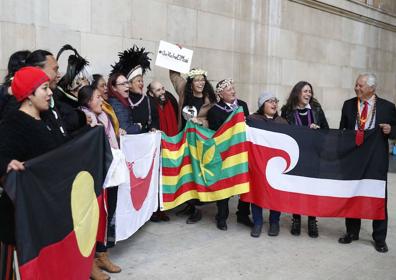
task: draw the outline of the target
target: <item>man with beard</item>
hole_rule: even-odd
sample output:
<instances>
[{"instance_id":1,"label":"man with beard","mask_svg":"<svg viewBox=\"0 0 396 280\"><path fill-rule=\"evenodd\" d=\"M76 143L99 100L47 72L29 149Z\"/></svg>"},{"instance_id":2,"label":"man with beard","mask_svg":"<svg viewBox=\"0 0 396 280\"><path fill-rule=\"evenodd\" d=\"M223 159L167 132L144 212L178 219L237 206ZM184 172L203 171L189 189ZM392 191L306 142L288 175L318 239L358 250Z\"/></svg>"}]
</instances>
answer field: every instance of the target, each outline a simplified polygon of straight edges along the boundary
<instances>
[{"instance_id":1,"label":"man with beard","mask_svg":"<svg viewBox=\"0 0 396 280\"><path fill-rule=\"evenodd\" d=\"M178 132L178 103L174 96L170 92L166 91L164 86L158 81L152 81L147 87L147 94L153 102L155 109L158 113L158 117L159 129L164 132L168 136L175 136ZM153 222L165 221L169 221L169 216L158 208L156 212L154 212L150 219Z\"/></svg>"},{"instance_id":2,"label":"man with beard","mask_svg":"<svg viewBox=\"0 0 396 280\"><path fill-rule=\"evenodd\" d=\"M178 132L178 104L176 99L170 92L166 91L164 86L158 81L153 81L148 85L147 90L147 95L151 97L154 102L156 109L158 113L159 123L159 129L169 136L175 136Z\"/></svg>"}]
</instances>

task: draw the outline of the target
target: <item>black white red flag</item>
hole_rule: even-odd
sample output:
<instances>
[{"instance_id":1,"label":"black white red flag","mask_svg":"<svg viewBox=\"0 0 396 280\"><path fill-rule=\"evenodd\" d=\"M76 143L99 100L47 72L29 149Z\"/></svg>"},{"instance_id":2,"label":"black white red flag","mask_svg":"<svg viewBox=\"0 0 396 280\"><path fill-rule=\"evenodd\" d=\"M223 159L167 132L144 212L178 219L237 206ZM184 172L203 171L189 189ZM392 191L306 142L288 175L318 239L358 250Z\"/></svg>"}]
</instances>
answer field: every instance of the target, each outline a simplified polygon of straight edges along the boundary
<instances>
[{"instance_id":1,"label":"black white red flag","mask_svg":"<svg viewBox=\"0 0 396 280\"><path fill-rule=\"evenodd\" d=\"M358 147L355 143L355 131L327 130L317 130L301 127L256 121L248 121L247 139L249 143L249 168L251 183L251 191L240 196L242 200L254 203L264 208L286 212L312 216L329 217L343 217L373 219L385 219L385 199L388 164L388 149L387 142L379 129L365 132L364 144Z\"/></svg>"},{"instance_id":2,"label":"black white red flag","mask_svg":"<svg viewBox=\"0 0 396 280\"><path fill-rule=\"evenodd\" d=\"M111 152L102 127L97 127L79 136L55 150L34 159L25 162L25 170L21 172L11 172L7 178L5 189L14 203L15 210L16 232L16 245L21 278L25 280L34 279L46 280L61 279L88 279L91 271L96 242L99 234L104 232L100 225L100 221L103 215L101 208L103 208L102 185L107 171L112 159ZM103 240L103 236L98 239Z\"/></svg>"}]
</instances>

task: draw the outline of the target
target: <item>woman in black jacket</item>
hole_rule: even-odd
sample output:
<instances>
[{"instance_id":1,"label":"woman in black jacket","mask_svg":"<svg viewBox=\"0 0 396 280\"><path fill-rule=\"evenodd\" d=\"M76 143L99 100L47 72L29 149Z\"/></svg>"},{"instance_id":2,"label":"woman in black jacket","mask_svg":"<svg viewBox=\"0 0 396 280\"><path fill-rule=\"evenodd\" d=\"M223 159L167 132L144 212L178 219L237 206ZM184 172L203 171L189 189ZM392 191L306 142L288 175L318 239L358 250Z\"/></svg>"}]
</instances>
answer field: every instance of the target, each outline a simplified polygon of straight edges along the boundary
<instances>
[{"instance_id":1,"label":"woman in black jacket","mask_svg":"<svg viewBox=\"0 0 396 280\"><path fill-rule=\"evenodd\" d=\"M324 113L319 102L315 99L312 85L305 81L299 81L293 88L288 98L286 105L283 106L281 110L281 117L285 118L289 124L293 124L293 125L309 127L313 129L329 129L329 127ZM313 238L319 237L316 217L310 216L308 218L308 235ZM293 235L300 235L301 231L301 215L293 214L291 233Z\"/></svg>"},{"instance_id":2,"label":"woman in black jacket","mask_svg":"<svg viewBox=\"0 0 396 280\"><path fill-rule=\"evenodd\" d=\"M21 105L19 110L15 110L6 115L0 125L0 176L2 179L12 170L20 171L24 170L24 162L43 154L57 147L63 143L63 138L56 137L54 133L54 129L41 120L40 113L49 109L52 92L49 86L49 78L41 69L34 67L25 67L17 71L11 83L11 88L14 96ZM14 211L13 205L6 192L2 192L0 198L0 238L2 250L0 258L2 259L0 264L4 265L4 259L6 262L5 266L12 267L11 258L4 253L10 253L15 245L15 234ZM9 269L6 271L13 271Z\"/></svg>"}]
</instances>

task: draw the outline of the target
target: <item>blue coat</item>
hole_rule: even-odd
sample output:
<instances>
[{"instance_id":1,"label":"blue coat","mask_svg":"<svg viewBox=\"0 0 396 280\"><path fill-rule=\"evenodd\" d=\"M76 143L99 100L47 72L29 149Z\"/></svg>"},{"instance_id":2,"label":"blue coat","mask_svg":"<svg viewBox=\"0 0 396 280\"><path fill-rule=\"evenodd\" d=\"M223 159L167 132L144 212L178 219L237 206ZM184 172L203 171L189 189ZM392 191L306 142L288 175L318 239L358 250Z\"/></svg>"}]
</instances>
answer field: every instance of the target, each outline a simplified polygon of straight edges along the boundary
<instances>
[{"instance_id":1,"label":"blue coat","mask_svg":"<svg viewBox=\"0 0 396 280\"><path fill-rule=\"evenodd\" d=\"M115 112L118 119L120 128L124 129L127 133L128 134L136 134L140 133L141 129L139 125L136 122L135 124L132 116L132 112L131 108L127 107L124 106L118 99L114 97L110 97L108 101L109 103L113 108Z\"/></svg>"}]
</instances>

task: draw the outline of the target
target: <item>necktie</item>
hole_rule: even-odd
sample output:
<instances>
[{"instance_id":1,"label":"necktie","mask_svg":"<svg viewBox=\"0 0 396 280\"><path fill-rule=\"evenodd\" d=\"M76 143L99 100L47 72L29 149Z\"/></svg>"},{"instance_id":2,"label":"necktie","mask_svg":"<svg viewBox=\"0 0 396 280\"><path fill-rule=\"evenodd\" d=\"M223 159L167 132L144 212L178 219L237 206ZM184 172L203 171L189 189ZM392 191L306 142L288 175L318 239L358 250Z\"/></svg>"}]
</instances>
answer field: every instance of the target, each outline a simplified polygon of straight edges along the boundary
<instances>
[{"instance_id":1,"label":"necktie","mask_svg":"<svg viewBox=\"0 0 396 280\"><path fill-rule=\"evenodd\" d=\"M363 143L364 139L364 133L365 125L367 118L368 109L368 105L367 101L364 101L364 106L359 119L358 128L356 132L356 136L355 141L356 145L359 146Z\"/></svg>"}]
</instances>

